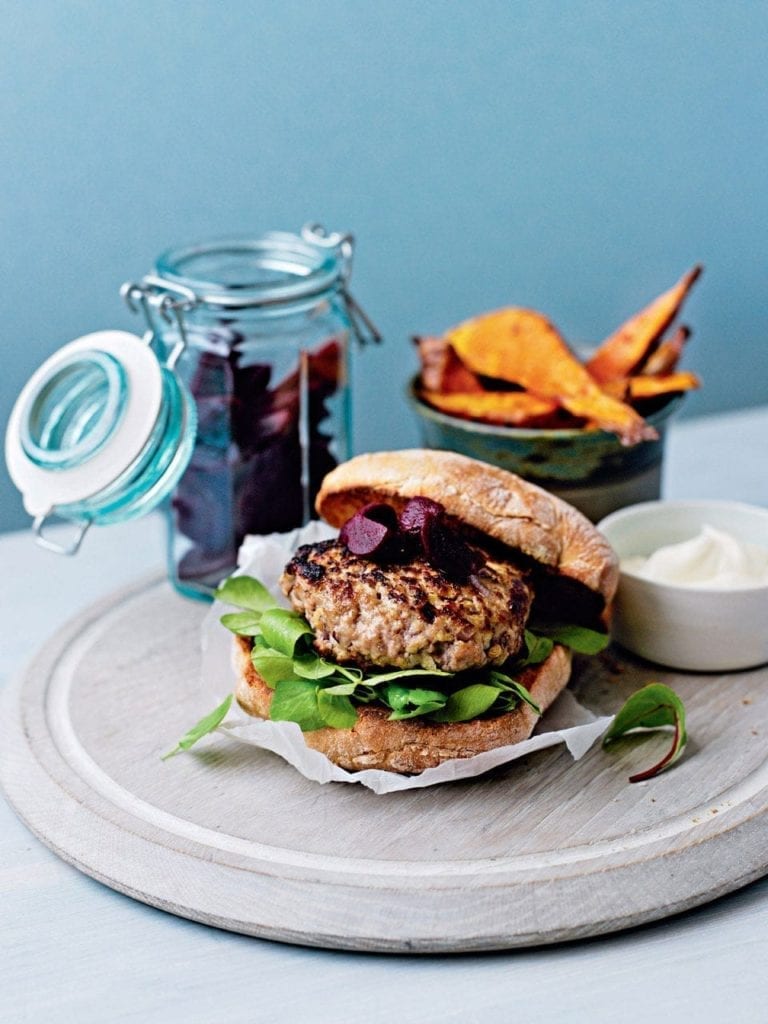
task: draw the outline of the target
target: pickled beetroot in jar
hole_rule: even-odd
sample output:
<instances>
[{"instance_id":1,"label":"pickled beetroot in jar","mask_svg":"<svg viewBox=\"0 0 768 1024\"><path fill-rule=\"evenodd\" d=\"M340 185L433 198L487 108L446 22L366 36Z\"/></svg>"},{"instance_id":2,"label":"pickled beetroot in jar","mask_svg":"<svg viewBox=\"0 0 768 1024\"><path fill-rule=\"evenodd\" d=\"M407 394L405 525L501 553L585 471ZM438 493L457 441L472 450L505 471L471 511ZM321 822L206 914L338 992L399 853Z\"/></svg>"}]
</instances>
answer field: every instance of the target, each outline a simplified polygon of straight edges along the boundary
<instances>
[{"instance_id":1,"label":"pickled beetroot in jar","mask_svg":"<svg viewBox=\"0 0 768 1024\"><path fill-rule=\"evenodd\" d=\"M195 596L208 596L235 567L238 548L246 535L285 532L308 522L313 515L315 495L325 474L350 455L349 335L367 341L347 288L353 246L351 236L330 235L312 226L298 235L274 232L252 241L229 240L167 251L156 263L155 273L129 289L134 307L143 306L159 357L178 352L174 367L195 401L198 427L192 456L170 499L170 573L177 590ZM379 338L363 313L366 335Z\"/></svg>"}]
</instances>

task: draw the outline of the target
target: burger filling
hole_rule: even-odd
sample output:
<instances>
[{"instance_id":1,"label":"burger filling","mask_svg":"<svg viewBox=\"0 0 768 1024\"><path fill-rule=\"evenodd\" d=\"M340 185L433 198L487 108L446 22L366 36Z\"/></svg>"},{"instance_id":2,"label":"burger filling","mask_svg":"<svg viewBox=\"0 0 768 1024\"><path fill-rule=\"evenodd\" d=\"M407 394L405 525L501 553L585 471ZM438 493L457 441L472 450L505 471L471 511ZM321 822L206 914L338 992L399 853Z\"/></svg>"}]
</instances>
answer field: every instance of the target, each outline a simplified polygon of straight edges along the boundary
<instances>
[{"instance_id":1,"label":"burger filling","mask_svg":"<svg viewBox=\"0 0 768 1024\"><path fill-rule=\"evenodd\" d=\"M597 653L608 637L582 625L551 624L530 629L529 615L536 617L532 568L521 568L480 536L464 530L438 503L420 496L396 508L378 503L362 507L344 526L336 540L300 547L285 569L279 582L293 609L278 608L274 598L256 578L233 575L217 591L218 599L240 610L223 616L221 622L240 637L259 679L274 691L269 706L270 719L295 721L303 730L354 727L361 704L383 705L393 720L418 718L431 723L457 722L506 713L526 702L540 715L541 710L517 677L528 667L545 662L557 643L585 653ZM535 591L548 588L538 573Z\"/></svg>"}]
</instances>

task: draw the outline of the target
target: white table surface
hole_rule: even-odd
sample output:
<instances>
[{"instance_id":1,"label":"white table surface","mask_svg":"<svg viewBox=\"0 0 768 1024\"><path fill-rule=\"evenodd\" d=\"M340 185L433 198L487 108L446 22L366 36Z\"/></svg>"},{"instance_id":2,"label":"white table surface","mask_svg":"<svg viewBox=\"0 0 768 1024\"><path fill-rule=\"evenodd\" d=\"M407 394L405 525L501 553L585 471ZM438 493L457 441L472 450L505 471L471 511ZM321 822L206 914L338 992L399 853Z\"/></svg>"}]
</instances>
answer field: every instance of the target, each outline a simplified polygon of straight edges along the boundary
<instances>
[{"instance_id":1,"label":"white table surface","mask_svg":"<svg viewBox=\"0 0 768 1024\"><path fill-rule=\"evenodd\" d=\"M496 954L422 957L348 954L281 945L222 932L168 915L110 890L61 861L29 833L0 800L0 1022L162 1022L166 1024L238 1024L242 1022L386 1022L390 1024L527 1022L641 1022L675 1018L697 1021L767 1022L768 1018L768 878L706 906L672 919L614 936L541 949ZM143 521L90 532L78 557L67 560L37 548L27 532L0 535L0 683L19 671L42 641L83 606L164 563L164 535L158 516ZM731 498L768 506L768 411L767 407L680 423L670 432L665 473L665 496Z\"/></svg>"}]
</instances>

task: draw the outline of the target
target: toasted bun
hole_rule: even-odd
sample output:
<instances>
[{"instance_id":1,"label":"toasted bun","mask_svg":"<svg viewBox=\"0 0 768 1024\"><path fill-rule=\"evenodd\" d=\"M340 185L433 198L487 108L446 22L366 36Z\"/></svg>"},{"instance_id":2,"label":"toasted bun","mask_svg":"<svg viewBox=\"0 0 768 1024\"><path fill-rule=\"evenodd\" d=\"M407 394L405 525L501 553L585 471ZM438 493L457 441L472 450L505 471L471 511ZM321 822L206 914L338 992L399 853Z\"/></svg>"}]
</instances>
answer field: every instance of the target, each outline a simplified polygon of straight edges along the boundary
<instances>
[{"instance_id":1,"label":"toasted bun","mask_svg":"<svg viewBox=\"0 0 768 1024\"><path fill-rule=\"evenodd\" d=\"M336 764L351 771L373 768L407 774L420 772L452 758L467 758L484 751L525 740L531 733L539 717L527 704L521 703L514 711L493 717L458 723L431 723L414 719L390 721L388 709L367 704L357 708L358 721L352 729L324 728L303 734L307 746L320 751ZM538 666L525 669L518 680L526 687L544 711L567 685L571 667L571 654L565 647L556 646L548 659ZM235 654L238 679L235 691L237 701L245 711L257 717L268 718L273 692L254 668L250 659L251 643L248 638L236 636Z\"/></svg>"},{"instance_id":2,"label":"toasted bun","mask_svg":"<svg viewBox=\"0 0 768 1024\"><path fill-rule=\"evenodd\" d=\"M615 592L619 576L616 556L607 541L584 515L567 503L539 487L503 469L452 452L414 449L361 455L338 466L325 477L316 500L317 513L333 527L340 527L355 511L371 501L385 501L397 507L413 496L426 496L442 504L448 514L543 565L586 586L608 605Z\"/></svg>"}]
</instances>

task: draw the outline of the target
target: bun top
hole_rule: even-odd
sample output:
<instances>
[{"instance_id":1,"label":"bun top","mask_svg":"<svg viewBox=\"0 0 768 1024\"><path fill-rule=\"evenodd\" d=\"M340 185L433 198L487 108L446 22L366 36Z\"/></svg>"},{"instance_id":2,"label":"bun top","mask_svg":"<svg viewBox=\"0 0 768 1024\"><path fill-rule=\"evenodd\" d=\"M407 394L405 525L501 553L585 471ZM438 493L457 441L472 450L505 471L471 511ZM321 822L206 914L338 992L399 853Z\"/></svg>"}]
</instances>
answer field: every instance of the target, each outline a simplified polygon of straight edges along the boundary
<instances>
[{"instance_id":1,"label":"bun top","mask_svg":"<svg viewBox=\"0 0 768 1024\"><path fill-rule=\"evenodd\" d=\"M337 528L368 502L382 501L399 508L410 498L423 495L441 503L449 515L560 574L581 583L609 604L615 592L619 574L617 557L607 541L584 515L561 499L510 472L456 453L436 450L414 449L360 455L338 466L325 477L316 500L316 512L331 525Z\"/></svg>"}]
</instances>

